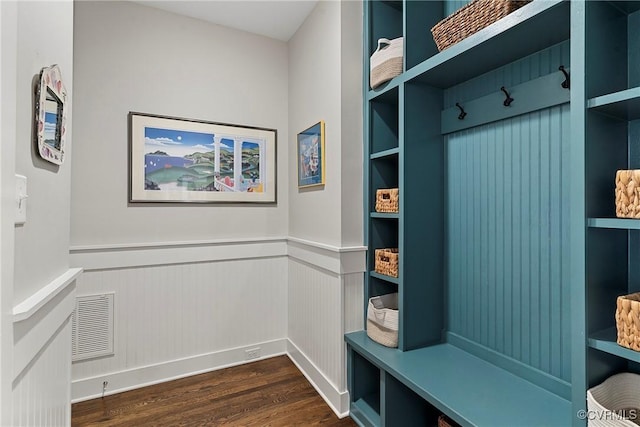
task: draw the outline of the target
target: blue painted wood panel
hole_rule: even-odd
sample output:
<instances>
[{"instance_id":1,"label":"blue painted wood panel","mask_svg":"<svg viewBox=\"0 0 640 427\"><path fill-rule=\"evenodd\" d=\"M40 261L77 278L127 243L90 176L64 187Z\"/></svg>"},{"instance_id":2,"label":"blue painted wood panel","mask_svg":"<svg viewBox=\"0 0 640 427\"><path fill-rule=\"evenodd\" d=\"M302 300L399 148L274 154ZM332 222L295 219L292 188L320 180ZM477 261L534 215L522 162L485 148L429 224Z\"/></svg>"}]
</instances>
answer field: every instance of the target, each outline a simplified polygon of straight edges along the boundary
<instances>
[{"instance_id":1,"label":"blue painted wood panel","mask_svg":"<svg viewBox=\"0 0 640 427\"><path fill-rule=\"evenodd\" d=\"M560 65L570 68L570 49L569 42L565 41L491 72L482 75L450 88L445 91L444 102L444 108L455 107L455 103L459 102L463 105L467 101L483 97L497 91L503 86L507 88L553 73L557 72Z\"/></svg>"},{"instance_id":2,"label":"blue painted wood panel","mask_svg":"<svg viewBox=\"0 0 640 427\"><path fill-rule=\"evenodd\" d=\"M449 135L445 139L448 161L448 264L449 268L448 329L452 332L558 378L570 380L569 326L568 233L568 194L570 159L567 151L569 142L569 104L555 107Z\"/></svg>"},{"instance_id":3,"label":"blue painted wood panel","mask_svg":"<svg viewBox=\"0 0 640 427\"><path fill-rule=\"evenodd\" d=\"M445 16L448 16L452 14L470 2L470 0L445 0L444 3L444 10Z\"/></svg>"}]
</instances>

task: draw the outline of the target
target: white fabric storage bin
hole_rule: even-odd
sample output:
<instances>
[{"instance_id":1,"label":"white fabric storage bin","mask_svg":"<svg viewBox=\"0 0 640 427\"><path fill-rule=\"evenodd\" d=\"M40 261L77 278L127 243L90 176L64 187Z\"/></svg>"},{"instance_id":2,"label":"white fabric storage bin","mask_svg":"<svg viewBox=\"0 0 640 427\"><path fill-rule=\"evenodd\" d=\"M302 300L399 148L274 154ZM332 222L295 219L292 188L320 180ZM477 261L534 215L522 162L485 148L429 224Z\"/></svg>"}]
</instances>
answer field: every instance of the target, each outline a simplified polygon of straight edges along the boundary
<instances>
[{"instance_id":1,"label":"white fabric storage bin","mask_svg":"<svg viewBox=\"0 0 640 427\"><path fill-rule=\"evenodd\" d=\"M392 40L384 38L379 39L376 51L371 55L370 62L370 86L373 89L385 82L401 74L403 70L403 36Z\"/></svg>"},{"instance_id":2,"label":"white fabric storage bin","mask_svg":"<svg viewBox=\"0 0 640 427\"><path fill-rule=\"evenodd\" d=\"M629 373L622 373L611 376L599 385L592 388L587 391L587 412L586 416L589 427L636 427L640 424L640 375Z\"/></svg>"},{"instance_id":3,"label":"white fabric storage bin","mask_svg":"<svg viewBox=\"0 0 640 427\"><path fill-rule=\"evenodd\" d=\"M367 310L367 335L373 340L387 347L398 347L398 293L393 293L370 298Z\"/></svg>"}]
</instances>

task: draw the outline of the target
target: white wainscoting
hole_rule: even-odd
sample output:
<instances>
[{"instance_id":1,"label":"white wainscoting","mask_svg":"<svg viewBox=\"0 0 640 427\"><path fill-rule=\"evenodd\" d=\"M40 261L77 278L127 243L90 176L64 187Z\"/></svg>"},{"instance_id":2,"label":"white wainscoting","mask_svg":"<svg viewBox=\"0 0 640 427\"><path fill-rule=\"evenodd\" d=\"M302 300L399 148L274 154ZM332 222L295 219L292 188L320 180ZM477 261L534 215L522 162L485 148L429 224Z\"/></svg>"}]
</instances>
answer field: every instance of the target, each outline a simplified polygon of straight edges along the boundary
<instances>
[{"instance_id":1,"label":"white wainscoting","mask_svg":"<svg viewBox=\"0 0 640 427\"><path fill-rule=\"evenodd\" d=\"M70 400L71 394L71 317L75 301L75 279L81 270L71 269L45 287L39 292L14 308L14 378L12 383L13 403L13 426L66 426L71 424Z\"/></svg>"},{"instance_id":2,"label":"white wainscoting","mask_svg":"<svg viewBox=\"0 0 640 427\"><path fill-rule=\"evenodd\" d=\"M226 241L97 247L76 247L71 249L71 264L85 267L85 272L78 280L78 296L115 292L114 355L75 363L72 368L72 402L81 401L101 395L103 381L109 381L105 395L246 362L245 350L259 346L263 358L286 353L298 366L339 416L348 414L348 395L346 391L346 363L343 333L362 328L362 281L366 254L363 247L339 248L297 239L274 238ZM310 302L326 300L320 308L309 310Z\"/></svg>"},{"instance_id":3,"label":"white wainscoting","mask_svg":"<svg viewBox=\"0 0 640 427\"><path fill-rule=\"evenodd\" d=\"M349 402L346 381L346 352L343 336L345 332L362 329L363 319L363 273L365 269L365 248L335 248L305 242L297 239L289 243L288 295L289 307L288 332L290 356L340 418L348 414Z\"/></svg>"}]
</instances>

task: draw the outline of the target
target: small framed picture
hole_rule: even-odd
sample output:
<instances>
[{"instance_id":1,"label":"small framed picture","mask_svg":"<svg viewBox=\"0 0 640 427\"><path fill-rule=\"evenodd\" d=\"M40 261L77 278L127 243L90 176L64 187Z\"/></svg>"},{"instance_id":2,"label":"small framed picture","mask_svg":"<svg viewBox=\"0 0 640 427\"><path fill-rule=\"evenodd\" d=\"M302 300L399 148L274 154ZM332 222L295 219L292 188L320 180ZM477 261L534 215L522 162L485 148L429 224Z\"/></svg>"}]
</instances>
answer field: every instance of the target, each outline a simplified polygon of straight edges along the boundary
<instances>
[{"instance_id":1,"label":"small framed picture","mask_svg":"<svg viewBox=\"0 0 640 427\"><path fill-rule=\"evenodd\" d=\"M325 127L324 120L301 132L297 136L298 170L298 187L302 188L316 186L321 186L325 184Z\"/></svg>"}]
</instances>

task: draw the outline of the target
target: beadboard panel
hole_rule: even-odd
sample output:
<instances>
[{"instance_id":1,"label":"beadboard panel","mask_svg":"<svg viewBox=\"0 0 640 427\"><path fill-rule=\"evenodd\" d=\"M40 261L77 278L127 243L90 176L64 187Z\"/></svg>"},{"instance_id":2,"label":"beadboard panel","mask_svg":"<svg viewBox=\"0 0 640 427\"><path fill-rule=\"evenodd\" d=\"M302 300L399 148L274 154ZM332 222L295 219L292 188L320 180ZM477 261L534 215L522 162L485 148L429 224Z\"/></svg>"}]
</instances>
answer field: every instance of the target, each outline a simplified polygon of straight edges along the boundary
<instances>
[{"instance_id":1,"label":"beadboard panel","mask_svg":"<svg viewBox=\"0 0 640 427\"><path fill-rule=\"evenodd\" d=\"M562 73L557 69L561 65L570 68L570 48L568 40L548 48L490 72L477 77L448 89L444 93L444 109L455 107L456 102L462 103L463 107L465 102L479 98L499 91L503 85L508 91L510 87L553 73ZM514 96L514 103L518 102L517 96ZM557 90L566 90L559 86Z\"/></svg>"},{"instance_id":2,"label":"beadboard panel","mask_svg":"<svg viewBox=\"0 0 640 427\"><path fill-rule=\"evenodd\" d=\"M343 357L343 321L342 317L343 299L340 277L290 258L288 272L288 311L289 315L288 324L288 336L290 340L324 375L333 385L336 389L341 391L346 389L343 372L345 361Z\"/></svg>"},{"instance_id":3,"label":"beadboard panel","mask_svg":"<svg viewBox=\"0 0 640 427\"><path fill-rule=\"evenodd\" d=\"M283 256L272 258L195 263L88 271L77 280L78 296L115 292L114 313L114 356L73 363L73 381L80 381L86 378L126 371L216 352L285 338L287 330L287 258Z\"/></svg>"},{"instance_id":4,"label":"beadboard panel","mask_svg":"<svg viewBox=\"0 0 640 427\"><path fill-rule=\"evenodd\" d=\"M12 427L31 427L66 426L71 425L70 389L71 367L71 328L70 317L66 320L44 347L20 375L13 382L13 418Z\"/></svg>"},{"instance_id":5,"label":"beadboard panel","mask_svg":"<svg viewBox=\"0 0 640 427\"><path fill-rule=\"evenodd\" d=\"M463 131L446 137L448 164L448 257L449 261L448 330L474 342L564 381L570 381L570 349L568 253L569 185L570 159L568 154L569 134L569 105L560 106Z\"/></svg>"},{"instance_id":6,"label":"beadboard panel","mask_svg":"<svg viewBox=\"0 0 640 427\"><path fill-rule=\"evenodd\" d=\"M343 276L344 307L344 333L347 333L362 330L364 329L364 307L363 303L364 295L364 273L356 273Z\"/></svg>"}]
</instances>

